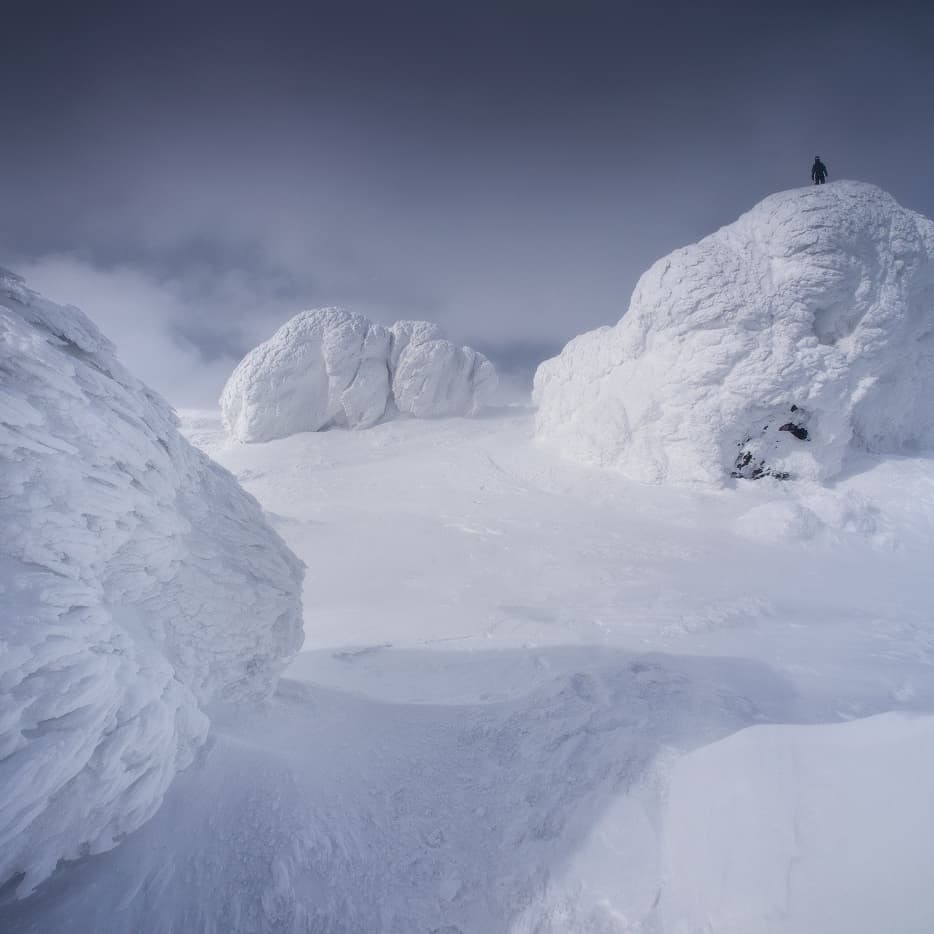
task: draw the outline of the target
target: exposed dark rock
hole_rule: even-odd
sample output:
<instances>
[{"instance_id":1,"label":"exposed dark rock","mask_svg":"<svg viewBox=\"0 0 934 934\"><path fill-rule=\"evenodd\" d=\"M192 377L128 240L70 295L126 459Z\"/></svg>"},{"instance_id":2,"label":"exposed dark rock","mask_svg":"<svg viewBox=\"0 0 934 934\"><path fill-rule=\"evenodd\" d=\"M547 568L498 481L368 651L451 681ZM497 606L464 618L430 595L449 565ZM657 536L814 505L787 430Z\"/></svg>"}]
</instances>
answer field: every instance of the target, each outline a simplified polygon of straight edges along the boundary
<instances>
[{"instance_id":1,"label":"exposed dark rock","mask_svg":"<svg viewBox=\"0 0 934 934\"><path fill-rule=\"evenodd\" d=\"M771 477L781 480L791 479L787 471L773 469L768 462L783 442L778 433L784 432L801 441L809 441L809 433L806 424L808 420L808 413L795 404L790 407L790 413L797 413L796 420L786 422L776 429L769 430L774 421L768 422L754 440L751 434L736 444L739 449L731 471L731 477L739 479L759 479L763 477Z\"/></svg>"},{"instance_id":2,"label":"exposed dark rock","mask_svg":"<svg viewBox=\"0 0 934 934\"><path fill-rule=\"evenodd\" d=\"M796 438L800 440L808 440L809 437L807 429L800 425L790 422L789 422L781 426L778 430L784 432L789 432ZM793 405L792 410L796 409Z\"/></svg>"},{"instance_id":3,"label":"exposed dark rock","mask_svg":"<svg viewBox=\"0 0 934 934\"><path fill-rule=\"evenodd\" d=\"M734 468L731 472L731 477L738 479L750 479L755 480L766 476L770 476L776 479L783 480L789 479L789 473L780 471L773 471L762 458L757 458L746 446L753 440L748 437L743 441L738 443L739 451L734 463Z\"/></svg>"}]
</instances>

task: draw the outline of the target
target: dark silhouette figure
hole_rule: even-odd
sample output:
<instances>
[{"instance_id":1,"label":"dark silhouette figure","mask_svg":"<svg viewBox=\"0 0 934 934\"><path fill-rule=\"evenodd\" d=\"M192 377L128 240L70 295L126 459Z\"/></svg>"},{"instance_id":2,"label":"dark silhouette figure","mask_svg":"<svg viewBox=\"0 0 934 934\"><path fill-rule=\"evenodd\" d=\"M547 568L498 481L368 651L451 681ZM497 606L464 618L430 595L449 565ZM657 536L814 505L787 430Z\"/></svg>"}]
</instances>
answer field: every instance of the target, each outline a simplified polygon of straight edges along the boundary
<instances>
[{"instance_id":1,"label":"dark silhouette figure","mask_svg":"<svg viewBox=\"0 0 934 934\"><path fill-rule=\"evenodd\" d=\"M825 183L828 172L827 168L821 160L819 156L816 156L811 172L811 176L814 184L823 184Z\"/></svg>"}]
</instances>

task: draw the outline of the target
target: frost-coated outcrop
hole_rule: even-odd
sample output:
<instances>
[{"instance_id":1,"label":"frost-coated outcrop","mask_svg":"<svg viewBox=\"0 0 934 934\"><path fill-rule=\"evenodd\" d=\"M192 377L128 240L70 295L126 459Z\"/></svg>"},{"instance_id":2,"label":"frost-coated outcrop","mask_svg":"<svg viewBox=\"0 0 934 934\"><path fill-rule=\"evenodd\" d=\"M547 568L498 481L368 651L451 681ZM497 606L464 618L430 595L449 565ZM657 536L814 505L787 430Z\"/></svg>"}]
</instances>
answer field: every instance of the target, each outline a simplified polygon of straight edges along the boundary
<instances>
[{"instance_id":1,"label":"frost-coated outcrop","mask_svg":"<svg viewBox=\"0 0 934 934\"><path fill-rule=\"evenodd\" d=\"M299 313L278 330L272 338L252 350L238 365L225 386L220 402L225 426L232 437L244 442L266 441L305 431L316 431L332 427L366 428L398 413L421 417L473 415L488 401L498 382L492 364L480 353L445 340L438 325L420 321L399 321L389 329L359 315L333 307Z\"/></svg>"},{"instance_id":2,"label":"frost-coated outcrop","mask_svg":"<svg viewBox=\"0 0 934 934\"><path fill-rule=\"evenodd\" d=\"M899 205L890 195L873 186L853 181L775 193L726 228L657 262L639 280L628 311L615 327L604 327L573 339L559 356L542 364L536 375L537 435L581 461L613 467L641 481L694 480L718 482L730 476L828 479L839 473L849 449L890 452L934 445L934 222Z\"/></svg>"},{"instance_id":3,"label":"frost-coated outcrop","mask_svg":"<svg viewBox=\"0 0 934 934\"><path fill-rule=\"evenodd\" d=\"M17 893L26 894L51 873L58 860L106 850L153 815L175 773L190 763L209 726L202 705L216 699L252 699L268 695L286 661L300 648L302 566L266 522L256 501L242 490L233 477L182 439L169 405L120 367L111 344L79 310L52 304L26 288L20 278L0 270L0 768L0 883L21 874Z\"/></svg>"}]
</instances>

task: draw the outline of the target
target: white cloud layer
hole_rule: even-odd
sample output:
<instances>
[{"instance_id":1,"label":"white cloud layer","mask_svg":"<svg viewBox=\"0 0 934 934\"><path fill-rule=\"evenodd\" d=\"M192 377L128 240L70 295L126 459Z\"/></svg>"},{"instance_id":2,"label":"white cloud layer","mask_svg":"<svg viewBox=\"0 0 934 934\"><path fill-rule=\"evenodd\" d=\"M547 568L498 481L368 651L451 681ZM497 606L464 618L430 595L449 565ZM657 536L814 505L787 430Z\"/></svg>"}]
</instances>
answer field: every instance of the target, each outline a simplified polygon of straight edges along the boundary
<instances>
[{"instance_id":1,"label":"white cloud layer","mask_svg":"<svg viewBox=\"0 0 934 934\"><path fill-rule=\"evenodd\" d=\"M227 349L210 356L184 334L197 326L200 314L216 322L220 303L229 302L232 311L239 312L251 297L234 283L223 280L213 287L212 293L195 300L191 296L191 283L183 279L160 278L130 265L102 268L75 256L62 254L16 263L13 270L25 277L29 286L58 302L78 306L115 342L123 365L177 406L214 406L226 379L241 357ZM250 332L250 322L240 321L230 332Z\"/></svg>"}]
</instances>

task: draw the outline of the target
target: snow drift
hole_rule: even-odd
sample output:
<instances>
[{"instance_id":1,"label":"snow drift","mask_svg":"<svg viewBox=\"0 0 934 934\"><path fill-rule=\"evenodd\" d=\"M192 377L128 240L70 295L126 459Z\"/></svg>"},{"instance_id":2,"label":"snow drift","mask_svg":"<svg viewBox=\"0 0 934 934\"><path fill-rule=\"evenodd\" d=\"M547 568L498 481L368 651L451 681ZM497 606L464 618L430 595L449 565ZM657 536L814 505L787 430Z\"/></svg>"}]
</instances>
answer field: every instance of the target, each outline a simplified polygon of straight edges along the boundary
<instances>
[{"instance_id":1,"label":"snow drift","mask_svg":"<svg viewBox=\"0 0 934 934\"><path fill-rule=\"evenodd\" d=\"M674 768L663 818L661 919L662 930L688 933L714 931L723 934L872 934L883 930L922 934L934 926L934 904L929 871L934 853L934 815L929 803L934 767L934 717L891 713L855 721L811 726L765 725L752 727L688 754Z\"/></svg>"},{"instance_id":2,"label":"snow drift","mask_svg":"<svg viewBox=\"0 0 934 934\"><path fill-rule=\"evenodd\" d=\"M229 474L183 440L169 405L120 367L111 344L79 310L50 303L25 287L21 278L0 270L0 528L0 593L3 605L0 628L0 882L20 876L18 892L26 894L51 873L59 860L105 850L153 815L175 773L189 764L209 725L201 706L212 699L258 699L271 691L282 667L300 646L302 565L264 521L260 507Z\"/></svg>"},{"instance_id":3,"label":"snow drift","mask_svg":"<svg viewBox=\"0 0 934 934\"><path fill-rule=\"evenodd\" d=\"M389 329L343 309L327 308L303 312L289 320L271 339L253 349L237 366L224 388L220 402L225 426L232 437L244 442L266 441L305 431L316 431L332 427L367 428L398 412L424 418L474 414L489 398L497 383L493 365L481 354L443 339L439 326L421 321L399 321Z\"/></svg>"},{"instance_id":4,"label":"snow drift","mask_svg":"<svg viewBox=\"0 0 934 934\"><path fill-rule=\"evenodd\" d=\"M544 899L531 903L511 934L581 934L595 932L664 932L674 934L877 934L881 931L927 934L934 929L934 897L929 880L934 850L934 813L928 804L934 774L934 717L892 712L857 720L809 725L754 724L682 755L661 756L642 780L611 800L563 867L549 880Z\"/></svg>"},{"instance_id":5,"label":"snow drift","mask_svg":"<svg viewBox=\"0 0 934 934\"><path fill-rule=\"evenodd\" d=\"M560 446L574 459L615 468L640 481L695 480L718 482L727 476L827 479L839 473L849 449L891 452L934 445L934 222L902 207L883 190L855 181L773 194L729 226L657 262L639 279L628 311L616 327L604 327L573 339L559 356L542 364L536 375L537 437Z\"/></svg>"}]
</instances>

